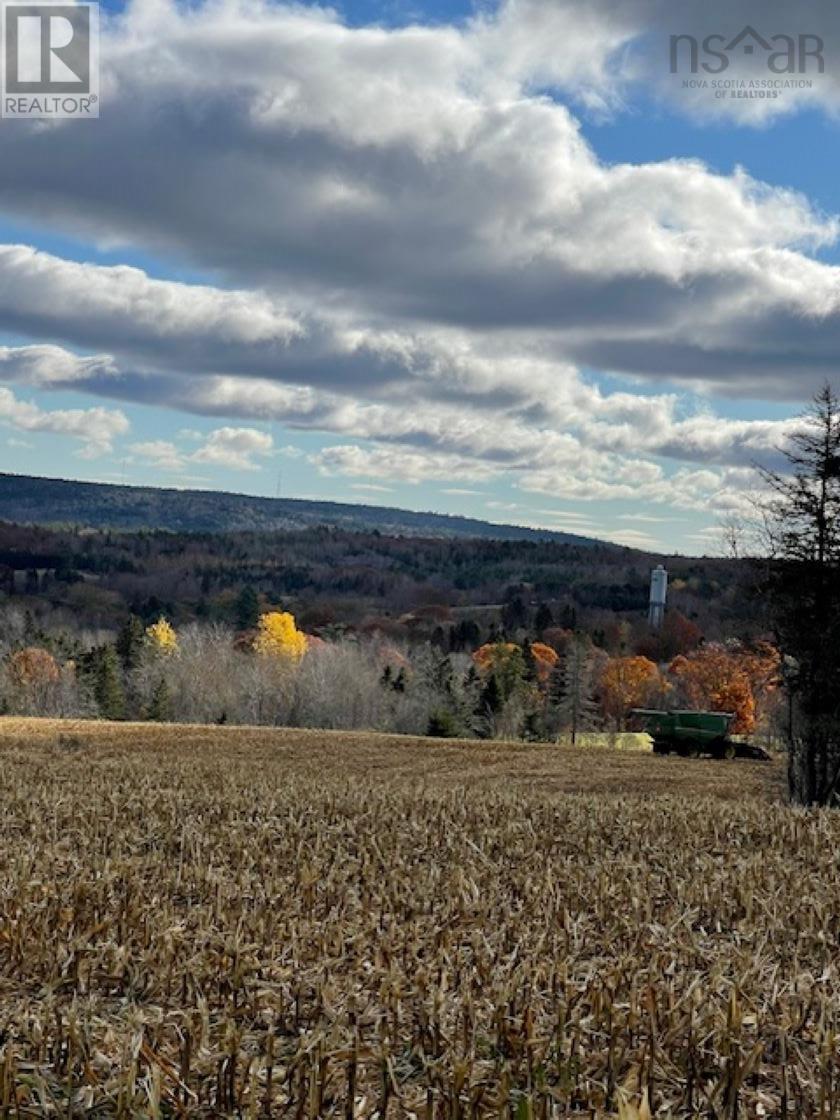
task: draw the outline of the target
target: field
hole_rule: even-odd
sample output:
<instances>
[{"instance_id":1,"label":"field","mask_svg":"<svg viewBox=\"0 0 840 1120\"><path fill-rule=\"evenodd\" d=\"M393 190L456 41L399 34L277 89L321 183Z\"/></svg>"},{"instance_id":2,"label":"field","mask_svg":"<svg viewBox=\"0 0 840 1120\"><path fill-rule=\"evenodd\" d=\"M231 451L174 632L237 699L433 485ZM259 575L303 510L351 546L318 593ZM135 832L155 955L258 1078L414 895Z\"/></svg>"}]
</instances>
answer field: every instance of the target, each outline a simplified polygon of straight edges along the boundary
<instances>
[{"instance_id":1,"label":"field","mask_svg":"<svg viewBox=\"0 0 840 1120\"><path fill-rule=\"evenodd\" d=\"M833 813L795 813L782 804L782 765L665 758L639 753L533 745L459 743L340 733L50 722L0 719L3 810L0 856L0 1117L152 1116L508 1118L646 1116L677 1117L829 1117L840 1112L838 944L840 822Z\"/></svg>"}]
</instances>

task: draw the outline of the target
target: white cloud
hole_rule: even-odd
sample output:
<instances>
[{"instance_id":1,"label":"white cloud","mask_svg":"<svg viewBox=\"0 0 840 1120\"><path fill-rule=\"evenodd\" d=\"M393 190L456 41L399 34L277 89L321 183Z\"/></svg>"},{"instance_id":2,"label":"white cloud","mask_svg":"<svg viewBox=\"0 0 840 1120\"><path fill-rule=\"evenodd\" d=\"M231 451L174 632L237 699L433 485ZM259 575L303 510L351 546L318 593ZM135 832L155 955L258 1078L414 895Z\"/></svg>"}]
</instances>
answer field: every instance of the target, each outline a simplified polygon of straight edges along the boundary
<instances>
[{"instance_id":1,"label":"white cloud","mask_svg":"<svg viewBox=\"0 0 840 1120\"><path fill-rule=\"evenodd\" d=\"M619 499L698 509L739 505L752 484L743 468L755 457L775 457L792 422L726 420L696 405L695 392L801 400L832 368L840 342L840 269L813 256L837 238L838 224L794 192L764 185L743 171L720 176L693 159L607 166L585 142L571 108L543 95L545 86L600 112L616 108L634 83L649 79L647 50L677 21L679 30L747 19L748 0L702 6L661 1L511 0L456 27L348 28L333 11L245 0L186 5L135 3L109 22L104 51L107 110L81 150L73 127L0 129L0 204L8 215L51 225L117 253L135 246L211 283L160 280L140 269L70 261L23 245L0 245L0 328L33 344L0 348L0 380L176 408L228 422L206 438L184 431L189 451L163 439L137 443L132 454L174 472L199 463L252 471L275 448L268 433L233 424L274 420L301 430L328 432L346 441L311 458L322 471L361 479L467 483L446 491L472 497L469 485L506 477L522 491L564 500ZM644 380L645 391L604 392L580 377L583 366ZM685 385L685 393L650 391L658 380ZM775 20L785 9L770 0L761 17Z\"/></svg>"},{"instance_id":2,"label":"white cloud","mask_svg":"<svg viewBox=\"0 0 840 1120\"><path fill-rule=\"evenodd\" d=\"M81 442L82 446L77 453L80 457L91 459L112 451L113 439L129 431L129 421L121 411L97 407L87 409L45 410L30 402L19 400L8 388L0 388L0 422L24 432L45 432L73 437Z\"/></svg>"},{"instance_id":3,"label":"white cloud","mask_svg":"<svg viewBox=\"0 0 840 1120\"><path fill-rule=\"evenodd\" d=\"M109 110L80 154L72 128L2 130L0 201L6 211L55 222L113 246L134 244L220 275L231 291L152 280L133 269L98 270L9 247L0 277L0 303L8 326L111 352L115 344L146 367L265 376L298 384L408 382L418 374L468 388L477 371L475 344L466 374L459 368L457 331L482 341L489 370L506 349L524 356L519 375L537 369L528 357L725 386L737 393L761 384L766 395L801 395L801 385L819 380L839 340L838 270L806 254L837 239L838 225L790 190L764 186L744 172L718 176L695 160L605 166L585 142L569 109L534 92L541 78L577 89L583 81L610 83L612 52L653 24L689 16L687 4L629 0L629 6L519 0L462 28L349 28L324 10L223 0L211 6L131 5L105 38ZM732 10L714 4L711 22Z\"/></svg>"},{"instance_id":4,"label":"white cloud","mask_svg":"<svg viewBox=\"0 0 840 1120\"><path fill-rule=\"evenodd\" d=\"M270 434L255 429L245 428L224 427L211 432L203 446L190 456L192 461L243 470L259 470L259 464L254 461L254 456L264 457L272 453L273 440Z\"/></svg>"},{"instance_id":5,"label":"white cloud","mask_svg":"<svg viewBox=\"0 0 840 1120\"><path fill-rule=\"evenodd\" d=\"M163 470L174 471L180 471L184 469L187 462L186 458L173 442L163 440L139 441L130 445L129 449L133 454Z\"/></svg>"},{"instance_id":6,"label":"white cloud","mask_svg":"<svg viewBox=\"0 0 840 1120\"><path fill-rule=\"evenodd\" d=\"M492 51L500 72L513 84L524 81L563 89L590 111L602 114L620 110L639 93L666 102L669 109L704 118L759 125L806 107L818 107L834 114L840 105L840 81L832 62L840 45L840 18L836 6L824 0L802 0L794 7L782 0L706 0L701 5L692 0L579 0L505 0L499 16L485 17L479 22L486 50ZM817 58L803 59L803 71L799 72L800 56L794 53L792 74L773 73L766 65L771 54L753 39L754 51L749 54L738 48L725 52L729 65L719 78L741 80L793 77L794 84L780 91L779 96L715 97L710 85L705 88L683 84L691 75L684 64L675 75L671 73L670 36L693 36L701 43L709 35L722 37L711 42L714 49L725 48L749 24L766 40L779 35L791 36L798 50L798 35L817 36L823 40L824 73L820 73ZM714 75L698 67L697 78L711 80ZM721 64L720 57L701 56L714 67ZM787 49L782 40L775 41L771 50ZM788 60L780 57L773 64L780 70ZM810 37L806 45L810 51L819 45ZM682 53L687 54L686 39L682 40Z\"/></svg>"},{"instance_id":7,"label":"white cloud","mask_svg":"<svg viewBox=\"0 0 840 1120\"><path fill-rule=\"evenodd\" d=\"M623 514L617 515L617 520L624 521L629 521L641 524L656 524L671 523L678 519L668 516L657 516L634 513L629 514Z\"/></svg>"},{"instance_id":8,"label":"white cloud","mask_svg":"<svg viewBox=\"0 0 840 1120\"><path fill-rule=\"evenodd\" d=\"M115 363L109 355L99 355L85 357L74 354L61 347L52 345L33 345L20 347L0 346L0 380L23 383L35 386L45 386L54 383L65 385L78 381L87 381L94 378L112 376L116 373Z\"/></svg>"},{"instance_id":9,"label":"white cloud","mask_svg":"<svg viewBox=\"0 0 840 1120\"><path fill-rule=\"evenodd\" d=\"M492 465L476 460L448 454L420 452L387 447L365 448L353 445L341 445L328 448L308 458L325 475L341 474L350 476L378 478L413 484L429 481L448 480L455 476L470 480L488 480L498 472Z\"/></svg>"},{"instance_id":10,"label":"white cloud","mask_svg":"<svg viewBox=\"0 0 840 1120\"><path fill-rule=\"evenodd\" d=\"M189 439L195 435L203 439L202 445L194 451L187 453L177 447L173 442L164 440L141 441L130 445L130 451L162 470L181 471L191 464L202 463L231 469L252 471L261 469L254 457L264 457L273 454L273 439L269 434L256 429L225 427L211 431L204 438L198 433L185 433Z\"/></svg>"}]
</instances>

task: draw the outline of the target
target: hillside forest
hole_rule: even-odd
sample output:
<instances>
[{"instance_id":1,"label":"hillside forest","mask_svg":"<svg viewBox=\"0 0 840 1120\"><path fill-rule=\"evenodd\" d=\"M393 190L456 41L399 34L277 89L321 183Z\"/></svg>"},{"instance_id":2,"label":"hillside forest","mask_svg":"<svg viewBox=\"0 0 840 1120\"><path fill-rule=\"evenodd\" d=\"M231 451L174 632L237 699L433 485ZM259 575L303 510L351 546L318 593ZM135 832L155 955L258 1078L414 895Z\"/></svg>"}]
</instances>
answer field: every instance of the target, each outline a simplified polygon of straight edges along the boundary
<instances>
[{"instance_id":1,"label":"hillside forest","mask_svg":"<svg viewBox=\"0 0 840 1120\"><path fill-rule=\"evenodd\" d=\"M372 729L445 736L548 739L595 730L622 731L633 725L629 713L636 706L705 707L736 712L735 732L771 739L781 731L777 654L769 642L745 565L725 559L666 558L671 580L668 612L661 632L651 633L646 616L650 568L662 558L607 545L581 547L554 541L507 541L395 537L325 527L288 532L220 534L53 529L4 524L0 528L0 706L8 713Z\"/></svg>"}]
</instances>

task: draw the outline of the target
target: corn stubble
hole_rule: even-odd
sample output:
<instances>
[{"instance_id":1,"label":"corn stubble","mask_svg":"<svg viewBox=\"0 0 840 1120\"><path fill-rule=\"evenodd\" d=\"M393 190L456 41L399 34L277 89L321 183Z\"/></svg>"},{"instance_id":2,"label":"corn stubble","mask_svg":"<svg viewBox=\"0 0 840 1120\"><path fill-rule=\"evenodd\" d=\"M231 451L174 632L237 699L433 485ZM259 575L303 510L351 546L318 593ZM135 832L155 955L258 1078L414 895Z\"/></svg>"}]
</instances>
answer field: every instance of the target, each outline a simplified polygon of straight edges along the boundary
<instances>
[{"instance_id":1,"label":"corn stubble","mask_svg":"<svg viewBox=\"0 0 840 1120\"><path fill-rule=\"evenodd\" d=\"M0 878L0 1114L4 1117L416 1117L421 1119L482 1117L826 1117L838 1115L838 822L833 814L791 812L780 803L778 768L528 746L466 745L311 732L84 725L72 736L50 722L0 721L4 802Z\"/></svg>"}]
</instances>

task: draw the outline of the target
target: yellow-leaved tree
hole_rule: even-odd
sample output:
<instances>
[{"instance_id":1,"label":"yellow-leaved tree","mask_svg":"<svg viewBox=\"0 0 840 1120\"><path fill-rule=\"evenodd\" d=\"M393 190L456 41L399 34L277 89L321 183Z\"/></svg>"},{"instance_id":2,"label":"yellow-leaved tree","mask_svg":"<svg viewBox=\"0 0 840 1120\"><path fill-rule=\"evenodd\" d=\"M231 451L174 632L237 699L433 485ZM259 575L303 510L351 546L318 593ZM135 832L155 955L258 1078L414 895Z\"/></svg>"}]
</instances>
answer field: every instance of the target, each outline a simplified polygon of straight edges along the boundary
<instances>
[{"instance_id":1,"label":"yellow-leaved tree","mask_svg":"<svg viewBox=\"0 0 840 1120\"><path fill-rule=\"evenodd\" d=\"M166 655L170 655L178 651L178 641L176 632L167 619L162 616L157 622L146 629L146 638L156 652Z\"/></svg>"},{"instance_id":2,"label":"yellow-leaved tree","mask_svg":"<svg viewBox=\"0 0 840 1120\"><path fill-rule=\"evenodd\" d=\"M307 648L307 639L305 634L297 628L294 616L288 612L273 611L261 614L258 624L258 632L253 644L254 649L259 654L296 662L302 658Z\"/></svg>"}]
</instances>

